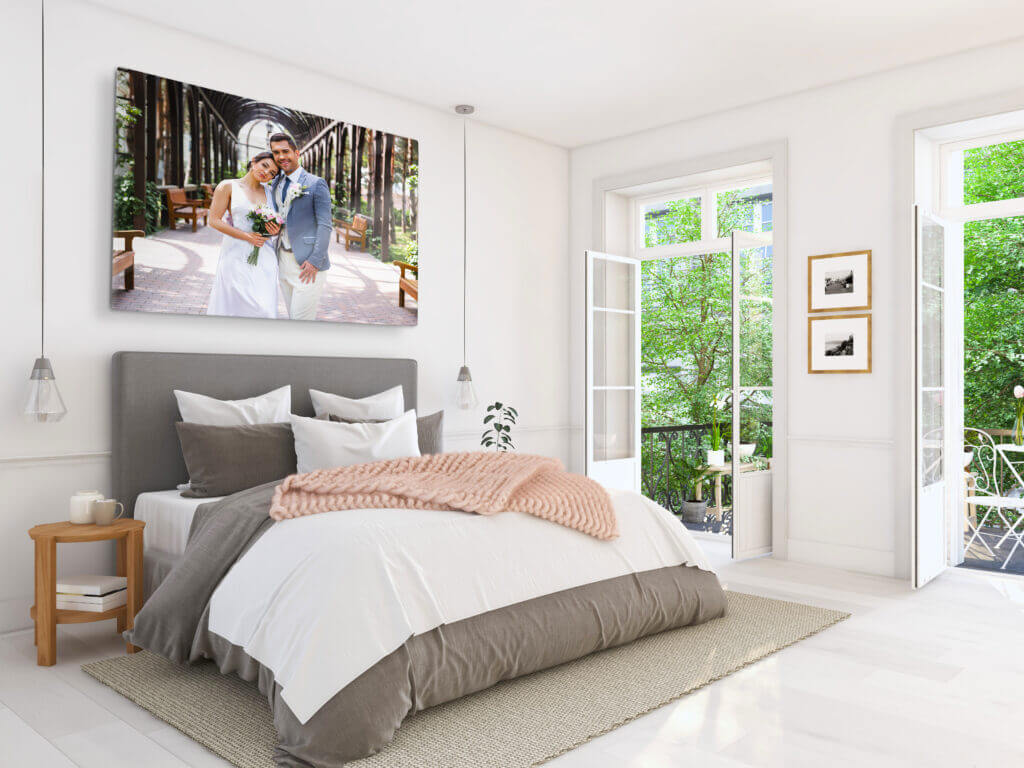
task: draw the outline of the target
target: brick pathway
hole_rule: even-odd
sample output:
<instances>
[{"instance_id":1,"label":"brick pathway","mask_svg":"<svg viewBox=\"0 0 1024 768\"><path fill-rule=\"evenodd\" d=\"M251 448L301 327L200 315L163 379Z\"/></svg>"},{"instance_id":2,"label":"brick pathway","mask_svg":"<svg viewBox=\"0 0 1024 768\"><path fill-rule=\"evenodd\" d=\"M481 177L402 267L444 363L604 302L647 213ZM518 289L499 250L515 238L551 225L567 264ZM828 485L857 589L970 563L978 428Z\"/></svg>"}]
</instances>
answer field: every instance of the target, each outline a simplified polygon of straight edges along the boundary
<instances>
[{"instance_id":1,"label":"brick pathway","mask_svg":"<svg viewBox=\"0 0 1024 768\"><path fill-rule=\"evenodd\" d=\"M194 235L188 226L180 224L177 230L165 230L135 241L135 290L124 291L122 274L114 277L112 283L112 305L113 309L181 314L204 314L212 285L222 236L211 227L201 226ZM318 320L336 322L399 325L416 325L418 303L408 296L406 308L398 307L398 268L382 263L370 255L347 250L332 239L329 252L332 267L327 273L327 283L319 305ZM279 296L278 317L287 318L285 306Z\"/></svg>"}]
</instances>

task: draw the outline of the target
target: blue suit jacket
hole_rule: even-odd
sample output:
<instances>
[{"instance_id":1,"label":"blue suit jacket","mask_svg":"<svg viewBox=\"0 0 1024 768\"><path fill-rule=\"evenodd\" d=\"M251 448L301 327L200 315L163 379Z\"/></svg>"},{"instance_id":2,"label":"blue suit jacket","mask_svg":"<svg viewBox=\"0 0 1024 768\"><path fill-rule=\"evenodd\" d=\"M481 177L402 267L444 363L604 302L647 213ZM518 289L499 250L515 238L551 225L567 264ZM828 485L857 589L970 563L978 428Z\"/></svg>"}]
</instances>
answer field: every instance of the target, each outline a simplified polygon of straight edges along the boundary
<instances>
[{"instance_id":1,"label":"blue suit jacket","mask_svg":"<svg viewBox=\"0 0 1024 768\"><path fill-rule=\"evenodd\" d=\"M297 183L307 187L306 193L292 202L289 209L286 222L289 242L296 261L300 265L309 260L320 272L330 268L328 249L333 228L331 199L327 181L302 169ZM271 184L271 199L273 206L277 211L277 187L284 183L285 175L280 173Z\"/></svg>"}]
</instances>

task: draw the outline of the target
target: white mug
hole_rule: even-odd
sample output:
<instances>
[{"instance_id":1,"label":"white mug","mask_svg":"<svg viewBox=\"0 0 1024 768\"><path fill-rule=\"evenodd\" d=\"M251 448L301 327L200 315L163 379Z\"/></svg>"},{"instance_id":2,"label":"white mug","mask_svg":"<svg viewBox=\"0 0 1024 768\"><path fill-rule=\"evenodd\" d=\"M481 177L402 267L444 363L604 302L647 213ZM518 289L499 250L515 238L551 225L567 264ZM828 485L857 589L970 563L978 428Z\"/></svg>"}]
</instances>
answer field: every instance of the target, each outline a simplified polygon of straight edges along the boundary
<instances>
[{"instance_id":1,"label":"white mug","mask_svg":"<svg viewBox=\"0 0 1024 768\"><path fill-rule=\"evenodd\" d=\"M96 525L110 525L117 519L123 516L124 512L124 504L114 499L100 499L92 501L91 505L91 509L93 521Z\"/></svg>"},{"instance_id":2,"label":"white mug","mask_svg":"<svg viewBox=\"0 0 1024 768\"><path fill-rule=\"evenodd\" d=\"M91 507L91 503L96 500L102 500L105 496L98 491L94 490L77 491L70 499L69 512L69 522L77 524L88 524L93 522Z\"/></svg>"}]
</instances>

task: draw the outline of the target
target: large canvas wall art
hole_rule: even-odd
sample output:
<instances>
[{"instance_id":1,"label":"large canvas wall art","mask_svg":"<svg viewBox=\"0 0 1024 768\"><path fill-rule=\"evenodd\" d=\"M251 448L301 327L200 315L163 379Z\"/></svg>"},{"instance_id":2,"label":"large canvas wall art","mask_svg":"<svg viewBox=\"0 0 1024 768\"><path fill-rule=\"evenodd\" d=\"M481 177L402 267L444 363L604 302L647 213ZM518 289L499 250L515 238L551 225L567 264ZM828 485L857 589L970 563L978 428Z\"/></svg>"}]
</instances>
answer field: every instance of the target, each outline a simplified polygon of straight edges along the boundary
<instances>
[{"instance_id":1,"label":"large canvas wall art","mask_svg":"<svg viewBox=\"0 0 1024 768\"><path fill-rule=\"evenodd\" d=\"M118 68L116 74L111 305L114 310L393 325L416 325L418 310L418 141L410 138L147 73Z\"/></svg>"}]
</instances>

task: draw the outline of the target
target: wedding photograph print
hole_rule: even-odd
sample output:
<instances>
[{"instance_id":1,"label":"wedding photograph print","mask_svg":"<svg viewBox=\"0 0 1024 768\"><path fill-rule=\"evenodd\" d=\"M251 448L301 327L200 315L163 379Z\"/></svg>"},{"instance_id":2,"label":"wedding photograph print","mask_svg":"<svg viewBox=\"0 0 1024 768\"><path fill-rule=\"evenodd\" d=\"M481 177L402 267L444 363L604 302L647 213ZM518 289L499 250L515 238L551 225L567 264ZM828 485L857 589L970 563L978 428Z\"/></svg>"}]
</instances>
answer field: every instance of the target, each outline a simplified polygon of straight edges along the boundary
<instances>
[{"instance_id":1,"label":"wedding photograph print","mask_svg":"<svg viewBox=\"0 0 1024 768\"><path fill-rule=\"evenodd\" d=\"M808 258L808 313L818 313L851 310L871 310L871 250L812 256Z\"/></svg>"},{"instance_id":2,"label":"wedding photograph print","mask_svg":"<svg viewBox=\"0 0 1024 768\"><path fill-rule=\"evenodd\" d=\"M808 373L871 373L871 316L866 314L808 317Z\"/></svg>"},{"instance_id":3,"label":"wedding photograph print","mask_svg":"<svg viewBox=\"0 0 1024 768\"><path fill-rule=\"evenodd\" d=\"M115 112L111 308L124 311L391 325L418 324L418 249L419 149L417 140L347 122L134 70L118 69L115 75Z\"/></svg>"}]
</instances>

